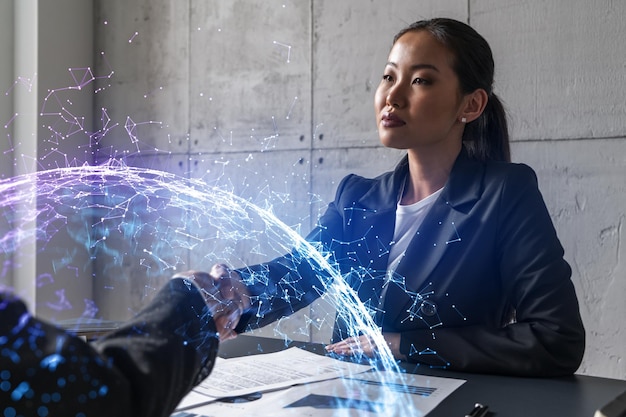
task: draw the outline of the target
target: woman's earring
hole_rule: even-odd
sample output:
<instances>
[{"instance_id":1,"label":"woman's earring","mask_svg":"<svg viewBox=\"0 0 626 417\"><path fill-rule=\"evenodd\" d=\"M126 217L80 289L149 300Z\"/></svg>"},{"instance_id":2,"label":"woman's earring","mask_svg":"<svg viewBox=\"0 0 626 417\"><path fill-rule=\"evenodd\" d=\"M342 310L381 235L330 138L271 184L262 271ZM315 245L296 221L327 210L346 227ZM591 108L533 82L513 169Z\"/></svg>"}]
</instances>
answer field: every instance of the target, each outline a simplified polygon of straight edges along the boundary
<instances>
[{"instance_id":1,"label":"woman's earring","mask_svg":"<svg viewBox=\"0 0 626 417\"><path fill-rule=\"evenodd\" d=\"M462 117L461 120L462 123L466 123L467 121L468 120L464 117Z\"/></svg>"}]
</instances>

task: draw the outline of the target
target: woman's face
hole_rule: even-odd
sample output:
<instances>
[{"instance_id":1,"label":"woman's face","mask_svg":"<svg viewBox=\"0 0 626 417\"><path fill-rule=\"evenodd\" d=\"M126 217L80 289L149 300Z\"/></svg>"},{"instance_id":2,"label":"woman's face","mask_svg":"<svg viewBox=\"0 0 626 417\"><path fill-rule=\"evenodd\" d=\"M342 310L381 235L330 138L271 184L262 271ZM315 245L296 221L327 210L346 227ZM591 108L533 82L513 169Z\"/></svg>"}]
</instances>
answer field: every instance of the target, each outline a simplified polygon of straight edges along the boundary
<instances>
[{"instance_id":1,"label":"woman's face","mask_svg":"<svg viewBox=\"0 0 626 417\"><path fill-rule=\"evenodd\" d=\"M384 146L400 149L423 149L428 148L436 150L441 146L452 146L457 149L461 142L463 127L461 121L464 98L460 91L458 78L452 68L454 56L428 32L424 31L406 33L399 38L391 49L382 79L375 95L375 107L378 129L381 142Z\"/></svg>"}]
</instances>

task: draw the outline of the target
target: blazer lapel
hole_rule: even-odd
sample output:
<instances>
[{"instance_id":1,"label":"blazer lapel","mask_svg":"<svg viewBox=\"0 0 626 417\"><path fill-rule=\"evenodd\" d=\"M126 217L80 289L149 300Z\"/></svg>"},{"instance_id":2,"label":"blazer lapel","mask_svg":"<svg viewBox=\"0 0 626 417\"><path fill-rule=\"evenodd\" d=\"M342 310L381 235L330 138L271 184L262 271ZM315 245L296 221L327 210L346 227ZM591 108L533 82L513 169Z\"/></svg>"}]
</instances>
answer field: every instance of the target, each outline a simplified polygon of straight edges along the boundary
<instances>
[{"instance_id":1,"label":"blazer lapel","mask_svg":"<svg viewBox=\"0 0 626 417\"><path fill-rule=\"evenodd\" d=\"M471 208L480 197L483 185L482 180L484 173L484 167L480 162L471 160L463 150L457 159L444 189L429 211L418 231L409 244L405 256L396 269L396 273L405 278L405 288L401 289L418 298L428 296L432 282L437 279L431 275L433 271L442 260L446 251L453 245L463 245L463 237L458 231L463 229L463 225ZM407 304L396 302L392 299L387 298L385 303L387 320L392 320L400 314L406 313Z\"/></svg>"},{"instance_id":2,"label":"blazer lapel","mask_svg":"<svg viewBox=\"0 0 626 417\"><path fill-rule=\"evenodd\" d=\"M357 204L363 212L356 224L352 236L362 236L370 253L370 264L366 266L373 271L380 271L382 275L386 270L394 231L396 206L408 171L408 160L406 156L398 165L391 175L383 178L374 184L371 189L360 198Z\"/></svg>"}]
</instances>

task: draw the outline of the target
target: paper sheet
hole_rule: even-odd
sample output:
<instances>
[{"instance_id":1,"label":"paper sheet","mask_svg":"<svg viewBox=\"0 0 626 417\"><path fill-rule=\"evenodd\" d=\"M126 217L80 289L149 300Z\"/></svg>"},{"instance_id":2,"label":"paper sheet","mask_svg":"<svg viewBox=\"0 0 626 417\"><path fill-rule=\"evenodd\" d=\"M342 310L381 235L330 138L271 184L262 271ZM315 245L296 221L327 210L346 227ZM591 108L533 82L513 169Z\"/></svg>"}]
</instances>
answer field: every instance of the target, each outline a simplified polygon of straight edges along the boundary
<instances>
[{"instance_id":1,"label":"paper sheet","mask_svg":"<svg viewBox=\"0 0 626 417\"><path fill-rule=\"evenodd\" d=\"M217 402L176 413L171 417L283 417L321 417L354 416L364 417L397 416L425 416L450 394L465 382L464 380L408 374L396 374L392 372L368 372L349 377L295 386L281 390L264 393L260 399L248 402L236 403Z\"/></svg>"},{"instance_id":2,"label":"paper sheet","mask_svg":"<svg viewBox=\"0 0 626 417\"><path fill-rule=\"evenodd\" d=\"M320 355L295 347L274 353L263 354L227 359L218 358L211 375L186 396L178 407L179 411L194 405L225 397L240 396L256 392L262 392L274 390L300 384L326 380L343 376L354 375L369 370L372 366L341 361L325 356Z\"/></svg>"},{"instance_id":3,"label":"paper sheet","mask_svg":"<svg viewBox=\"0 0 626 417\"><path fill-rule=\"evenodd\" d=\"M371 367L337 360L301 350L296 347L280 352L218 361L216 367L221 373L212 375L202 383L198 391L194 391L186 397L172 417L204 417L291 416L295 417L348 416L370 417L404 415L424 416L466 381L463 380L393 372L367 372ZM256 400L240 402L221 402L200 392L220 394L231 388L238 389L225 395L231 396L263 390L262 396ZM229 371L242 372L247 376L244 381L239 380L237 374L232 380ZM287 376L293 371L295 376L291 379ZM225 383L221 378L229 379Z\"/></svg>"}]
</instances>

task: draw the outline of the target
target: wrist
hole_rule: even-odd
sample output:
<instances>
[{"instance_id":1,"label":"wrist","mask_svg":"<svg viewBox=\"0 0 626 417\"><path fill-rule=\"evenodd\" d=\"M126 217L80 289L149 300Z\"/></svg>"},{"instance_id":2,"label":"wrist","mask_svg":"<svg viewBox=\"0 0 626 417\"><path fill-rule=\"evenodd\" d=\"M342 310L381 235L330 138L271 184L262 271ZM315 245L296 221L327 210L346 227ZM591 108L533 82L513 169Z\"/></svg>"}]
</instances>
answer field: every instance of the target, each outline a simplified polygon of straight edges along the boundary
<instances>
[{"instance_id":1,"label":"wrist","mask_svg":"<svg viewBox=\"0 0 626 417\"><path fill-rule=\"evenodd\" d=\"M172 279L182 279L186 282L188 287L192 286L197 290L204 300L211 311L215 305L219 303L219 288L215 285L214 280L210 278L203 277L204 273L200 273L193 271L188 271L183 273L179 273L173 276Z\"/></svg>"}]
</instances>

